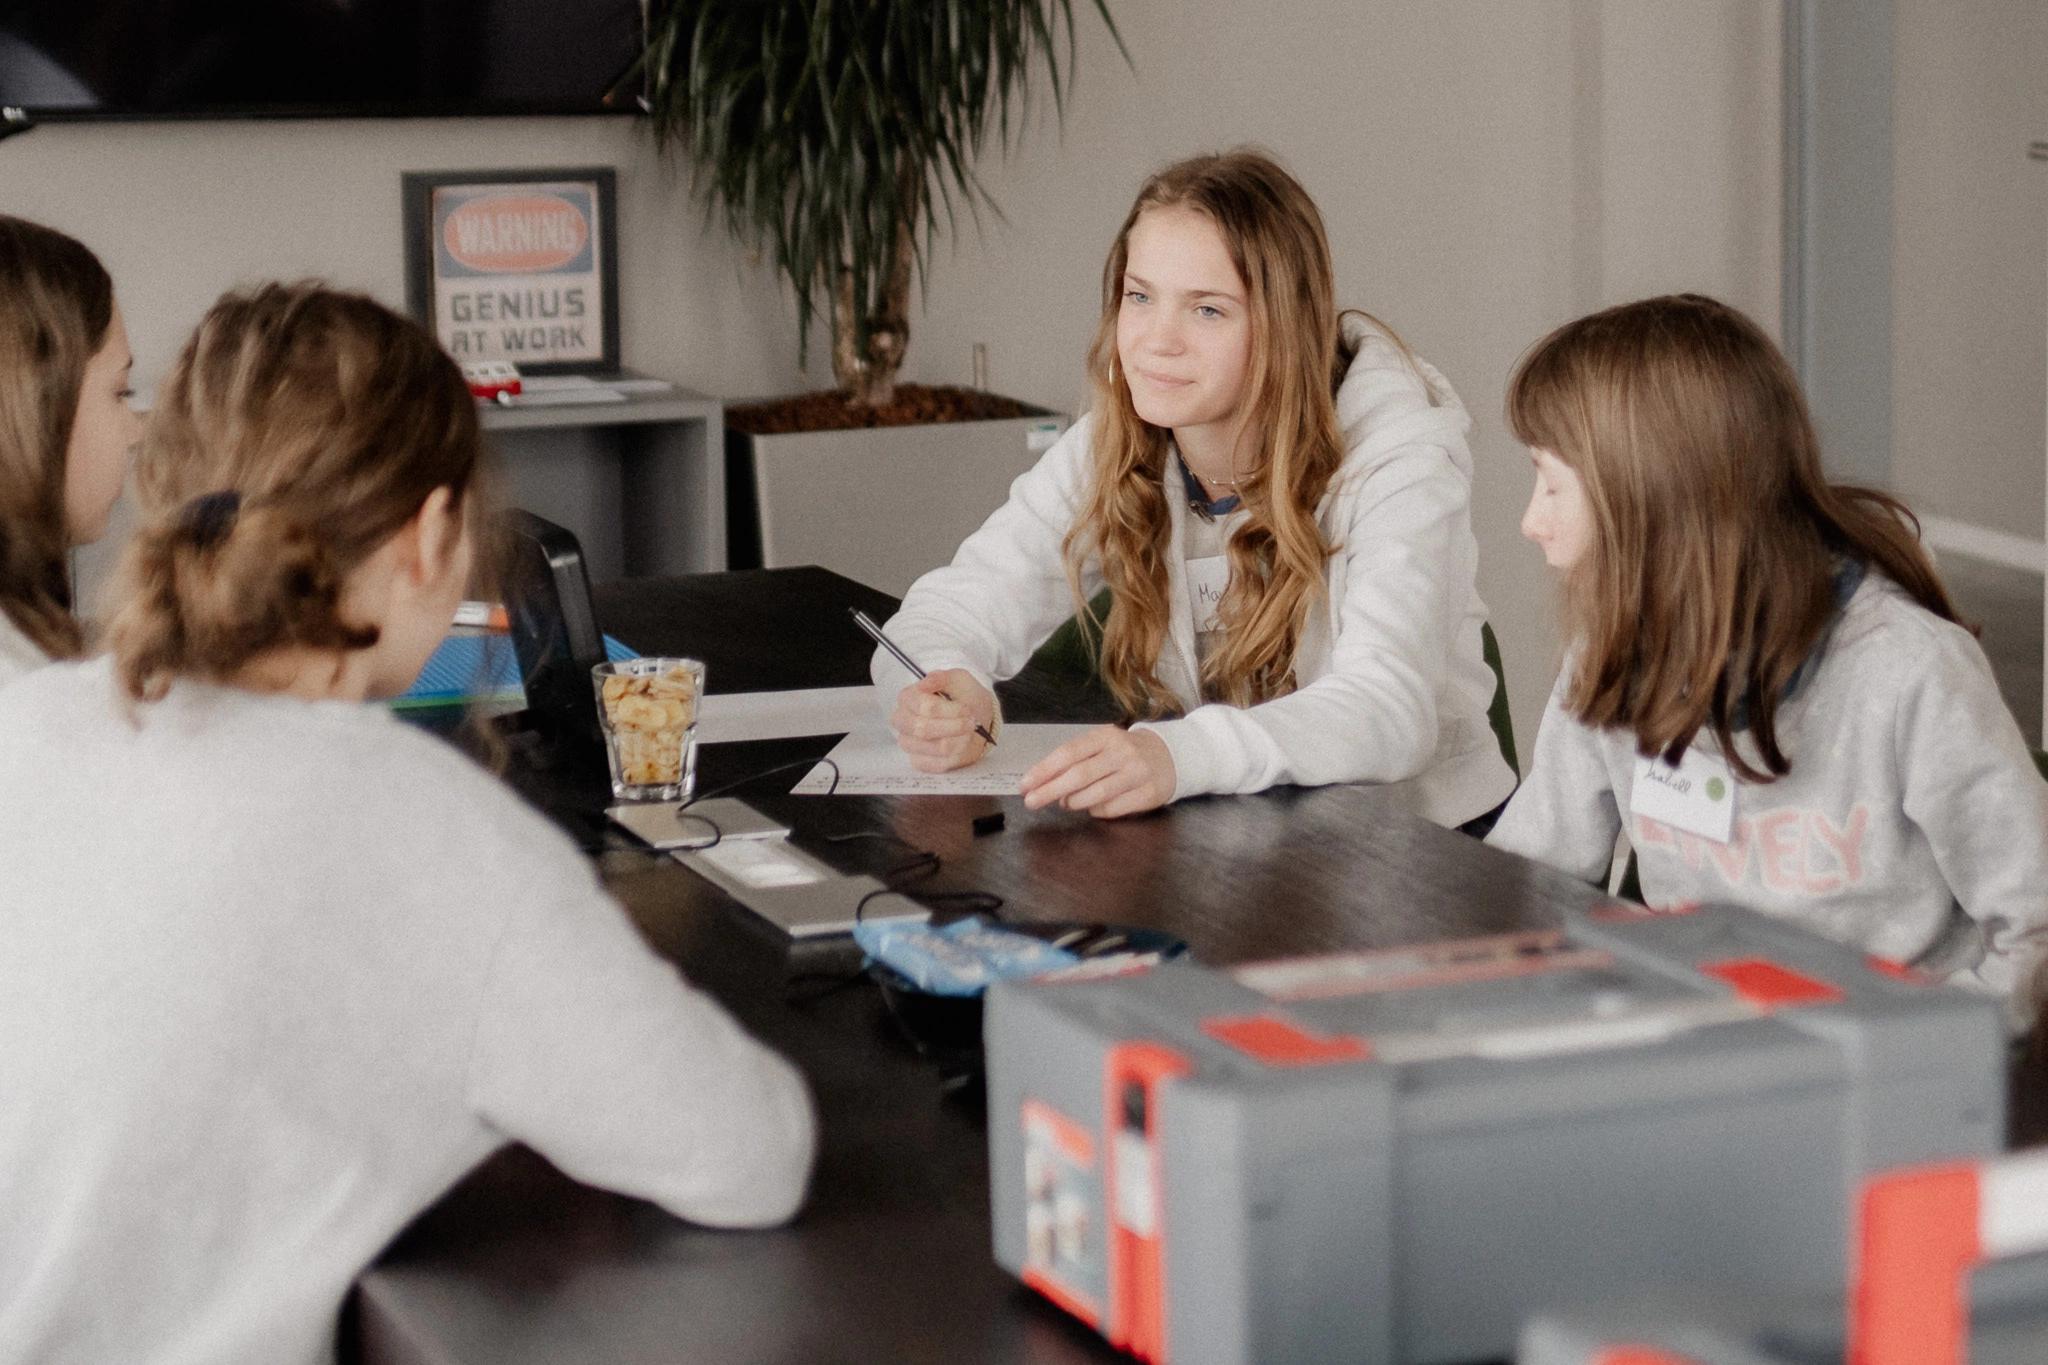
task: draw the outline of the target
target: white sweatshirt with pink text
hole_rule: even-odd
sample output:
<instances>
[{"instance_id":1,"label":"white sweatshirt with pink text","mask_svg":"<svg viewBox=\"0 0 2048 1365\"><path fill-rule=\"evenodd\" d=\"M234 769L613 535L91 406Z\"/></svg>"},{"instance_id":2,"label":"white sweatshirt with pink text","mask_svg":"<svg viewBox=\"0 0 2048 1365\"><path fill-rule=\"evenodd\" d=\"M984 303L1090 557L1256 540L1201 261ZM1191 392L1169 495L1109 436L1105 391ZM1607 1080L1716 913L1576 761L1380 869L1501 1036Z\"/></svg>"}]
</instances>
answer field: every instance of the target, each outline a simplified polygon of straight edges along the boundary
<instances>
[{"instance_id":1,"label":"white sweatshirt with pink text","mask_svg":"<svg viewBox=\"0 0 2048 1365\"><path fill-rule=\"evenodd\" d=\"M1801 924L1824 935L2005 997L2016 1026L2033 1017L2040 988L2034 977L2048 950L2048 790L1997 688L1982 650L1967 631L1926 611L1895 584L1873 571L1846 604L1807 680L1778 710L1779 740L1792 769L1772 783L1736 782L1732 836L1723 843L1633 812L1631 799L1638 759L1632 733L1586 727L1563 709L1568 665L1542 718L1531 769L1488 842L1594 881L1605 876L1619 830L1636 849L1645 900L1654 907L1690 901L1730 901ZM1718 744L1703 732L1694 748L1718 757ZM1737 738L1750 762L1761 767L1745 736Z\"/></svg>"}]
</instances>

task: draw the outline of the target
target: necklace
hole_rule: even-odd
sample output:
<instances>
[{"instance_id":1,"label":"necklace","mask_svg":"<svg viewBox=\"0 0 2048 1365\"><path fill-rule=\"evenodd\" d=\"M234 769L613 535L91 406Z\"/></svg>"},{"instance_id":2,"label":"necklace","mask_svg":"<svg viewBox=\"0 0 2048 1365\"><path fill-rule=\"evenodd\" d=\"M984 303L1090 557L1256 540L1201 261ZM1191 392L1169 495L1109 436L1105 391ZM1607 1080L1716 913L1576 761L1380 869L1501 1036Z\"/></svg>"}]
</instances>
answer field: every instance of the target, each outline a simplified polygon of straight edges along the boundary
<instances>
[{"instance_id":1,"label":"necklace","mask_svg":"<svg viewBox=\"0 0 2048 1365\"><path fill-rule=\"evenodd\" d=\"M1183 469L1191 476L1208 487L1236 490L1241 482L1236 478L1226 479L1210 477L1194 469L1192 464L1183 453L1176 450L1175 453ZM1237 472L1233 467L1233 473Z\"/></svg>"}]
</instances>

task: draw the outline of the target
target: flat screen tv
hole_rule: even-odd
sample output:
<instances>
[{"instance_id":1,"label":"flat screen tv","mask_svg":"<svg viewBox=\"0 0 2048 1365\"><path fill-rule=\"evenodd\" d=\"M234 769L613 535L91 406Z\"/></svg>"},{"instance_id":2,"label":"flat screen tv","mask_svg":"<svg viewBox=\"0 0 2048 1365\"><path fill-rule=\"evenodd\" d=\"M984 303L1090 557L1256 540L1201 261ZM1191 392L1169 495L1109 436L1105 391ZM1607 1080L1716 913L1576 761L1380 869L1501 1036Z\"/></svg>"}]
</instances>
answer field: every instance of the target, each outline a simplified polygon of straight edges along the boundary
<instances>
[{"instance_id":1,"label":"flat screen tv","mask_svg":"<svg viewBox=\"0 0 2048 1365\"><path fill-rule=\"evenodd\" d=\"M0 109L19 109L28 120L98 118L402 116L628 112L637 107L633 91L622 84L640 48L643 0L10 0L0 6Z\"/></svg>"}]
</instances>

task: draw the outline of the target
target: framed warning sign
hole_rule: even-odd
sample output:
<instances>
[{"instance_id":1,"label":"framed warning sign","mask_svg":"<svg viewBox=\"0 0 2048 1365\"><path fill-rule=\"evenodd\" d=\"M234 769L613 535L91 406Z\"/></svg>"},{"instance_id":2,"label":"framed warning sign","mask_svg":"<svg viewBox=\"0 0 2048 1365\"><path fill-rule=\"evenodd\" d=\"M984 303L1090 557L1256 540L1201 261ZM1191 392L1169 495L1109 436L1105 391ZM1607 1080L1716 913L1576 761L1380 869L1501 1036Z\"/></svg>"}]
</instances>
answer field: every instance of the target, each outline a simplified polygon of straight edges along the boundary
<instances>
[{"instance_id":1,"label":"framed warning sign","mask_svg":"<svg viewBox=\"0 0 2048 1365\"><path fill-rule=\"evenodd\" d=\"M609 168L475 172L406 172L402 180L408 306L457 361L511 361L523 373L600 373L620 369L614 171Z\"/></svg>"}]
</instances>

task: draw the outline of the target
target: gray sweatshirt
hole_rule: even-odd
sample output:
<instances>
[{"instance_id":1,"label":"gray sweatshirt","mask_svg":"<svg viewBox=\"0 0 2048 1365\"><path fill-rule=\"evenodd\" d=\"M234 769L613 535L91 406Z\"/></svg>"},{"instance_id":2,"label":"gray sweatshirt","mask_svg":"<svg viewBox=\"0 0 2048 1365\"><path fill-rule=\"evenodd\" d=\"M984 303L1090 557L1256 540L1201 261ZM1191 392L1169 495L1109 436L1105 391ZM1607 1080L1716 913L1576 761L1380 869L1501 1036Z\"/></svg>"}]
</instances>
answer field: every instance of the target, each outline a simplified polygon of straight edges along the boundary
<instances>
[{"instance_id":1,"label":"gray sweatshirt","mask_svg":"<svg viewBox=\"0 0 2048 1365\"><path fill-rule=\"evenodd\" d=\"M1563 710L1568 664L1541 720L1531 770L1488 841L1593 881L1605 878L1617 833L1625 830L1637 854L1645 899L1658 907L1690 901L1731 901L1799 923L1829 937L2008 998L2011 1022L2024 1025L2036 1008L2035 968L2048 953L2048 793L1974 638L1925 610L1891 581L1872 572L1849 599L1801 685L1777 712L1780 742L1792 770L1770 784L1734 782L1732 831L1723 843L1634 811L1638 757L1632 733L1589 728ZM1693 748L1718 759L1715 740L1703 731ZM1737 737L1749 762L1761 764L1745 736Z\"/></svg>"},{"instance_id":2,"label":"gray sweatshirt","mask_svg":"<svg viewBox=\"0 0 2048 1365\"><path fill-rule=\"evenodd\" d=\"M0 1346L0 1362L308 1365L331 1358L336 1313L353 1278L405 1223L494 1148L523 1140L577 1179L651 1199L698 1222L742 1227L784 1220L803 1195L814 1135L804 1081L649 950L567 840L467 758L373 706L293 700L181 683L136 726L118 712L106 662L41 668L0 690Z\"/></svg>"}]
</instances>

